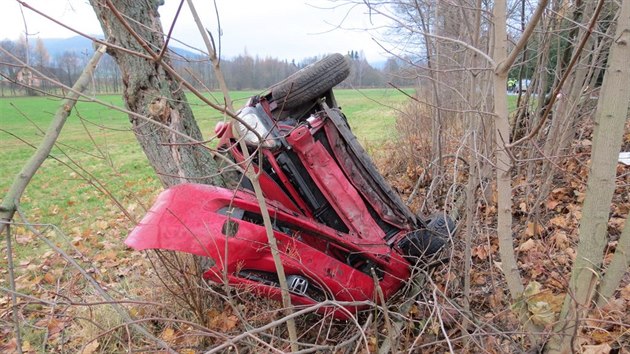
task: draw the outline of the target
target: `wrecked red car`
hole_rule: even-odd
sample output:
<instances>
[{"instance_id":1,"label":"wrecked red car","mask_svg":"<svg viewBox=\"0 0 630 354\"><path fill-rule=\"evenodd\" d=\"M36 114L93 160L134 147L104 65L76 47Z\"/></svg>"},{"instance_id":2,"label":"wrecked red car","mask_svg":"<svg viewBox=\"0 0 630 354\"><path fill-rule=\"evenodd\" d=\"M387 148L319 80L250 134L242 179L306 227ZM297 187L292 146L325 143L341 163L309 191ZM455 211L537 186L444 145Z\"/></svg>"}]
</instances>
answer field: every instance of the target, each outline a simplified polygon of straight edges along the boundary
<instances>
[{"instance_id":1,"label":"wrecked red car","mask_svg":"<svg viewBox=\"0 0 630 354\"><path fill-rule=\"evenodd\" d=\"M270 89L268 95L252 97L237 114L241 121L219 124L215 130L220 137L219 150L242 169L250 168L259 173L259 180L271 218L293 305L313 305L325 300L336 300L340 305L319 308L321 313L331 313L338 318L346 318L360 308L355 302L375 301L375 288L380 286L385 300L396 293L410 276L412 268L442 248L455 225L448 217L422 218L412 213L378 171L351 131L331 89L349 75L350 65L344 56L335 54L303 69ZM236 172L232 179L239 182L230 189L194 184L177 185L161 193L152 208L127 238L126 244L135 249L168 249L210 258L214 262L204 274L206 279L251 289L262 295L280 299L279 284L259 205L253 193L251 183L245 175ZM238 140L244 139L248 152L242 150Z\"/></svg>"}]
</instances>

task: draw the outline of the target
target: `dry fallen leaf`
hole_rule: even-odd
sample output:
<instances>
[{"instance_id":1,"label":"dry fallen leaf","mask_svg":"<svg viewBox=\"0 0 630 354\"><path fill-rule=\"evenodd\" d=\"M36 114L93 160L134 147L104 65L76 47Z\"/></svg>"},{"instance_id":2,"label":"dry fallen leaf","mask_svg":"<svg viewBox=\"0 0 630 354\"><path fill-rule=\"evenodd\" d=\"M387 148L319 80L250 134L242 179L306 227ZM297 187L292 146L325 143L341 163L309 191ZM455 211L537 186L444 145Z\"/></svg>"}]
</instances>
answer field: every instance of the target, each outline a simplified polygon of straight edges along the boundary
<instances>
[{"instance_id":1,"label":"dry fallen leaf","mask_svg":"<svg viewBox=\"0 0 630 354\"><path fill-rule=\"evenodd\" d=\"M378 349L378 341L376 337L372 336L371 335L368 339L368 348L369 348L368 352L376 352Z\"/></svg>"},{"instance_id":2,"label":"dry fallen leaf","mask_svg":"<svg viewBox=\"0 0 630 354\"><path fill-rule=\"evenodd\" d=\"M553 323L555 319L554 311L553 312L549 303L544 301L538 301L528 300L527 303L528 309L531 314L530 318L534 324L545 326Z\"/></svg>"},{"instance_id":3,"label":"dry fallen leaf","mask_svg":"<svg viewBox=\"0 0 630 354\"><path fill-rule=\"evenodd\" d=\"M48 284L54 284L56 280L54 275L50 272L48 272L44 275L43 279L43 283L44 282Z\"/></svg>"},{"instance_id":4,"label":"dry fallen leaf","mask_svg":"<svg viewBox=\"0 0 630 354\"><path fill-rule=\"evenodd\" d=\"M23 341L21 348L24 353L32 351L33 349L29 341Z\"/></svg>"},{"instance_id":5,"label":"dry fallen leaf","mask_svg":"<svg viewBox=\"0 0 630 354\"><path fill-rule=\"evenodd\" d=\"M98 348L100 344L97 340L94 340L84 347L82 351L81 350L81 354L91 354L95 353Z\"/></svg>"},{"instance_id":6,"label":"dry fallen leaf","mask_svg":"<svg viewBox=\"0 0 630 354\"><path fill-rule=\"evenodd\" d=\"M567 235L565 231L560 230L556 230L552 236L550 238L556 248L560 250L564 249L569 246L569 240Z\"/></svg>"},{"instance_id":7,"label":"dry fallen leaf","mask_svg":"<svg viewBox=\"0 0 630 354\"><path fill-rule=\"evenodd\" d=\"M232 330L237 326L238 322L238 318L234 315L229 315L231 316L224 316L224 320L222 328L225 332L227 332Z\"/></svg>"},{"instance_id":8,"label":"dry fallen leaf","mask_svg":"<svg viewBox=\"0 0 630 354\"><path fill-rule=\"evenodd\" d=\"M555 217L551 219L550 219L549 223L552 225L557 226L555 227L566 228L568 225L568 223L565 216L563 215L559 215Z\"/></svg>"},{"instance_id":9,"label":"dry fallen leaf","mask_svg":"<svg viewBox=\"0 0 630 354\"><path fill-rule=\"evenodd\" d=\"M488 297L489 303L491 307L496 308L501 308L502 306L502 301L504 297L502 291L496 291Z\"/></svg>"},{"instance_id":10,"label":"dry fallen leaf","mask_svg":"<svg viewBox=\"0 0 630 354\"><path fill-rule=\"evenodd\" d=\"M98 221L96 221L94 225L95 225L98 229L103 230L107 229L109 225L108 224L106 221L102 220Z\"/></svg>"},{"instance_id":11,"label":"dry fallen leaf","mask_svg":"<svg viewBox=\"0 0 630 354\"><path fill-rule=\"evenodd\" d=\"M17 352L17 340L14 338L13 338L4 344L0 344L0 352L12 353Z\"/></svg>"},{"instance_id":12,"label":"dry fallen leaf","mask_svg":"<svg viewBox=\"0 0 630 354\"><path fill-rule=\"evenodd\" d=\"M485 275L478 272L473 272L473 277L472 275L473 281L473 283L476 285L485 285L487 281Z\"/></svg>"},{"instance_id":13,"label":"dry fallen leaf","mask_svg":"<svg viewBox=\"0 0 630 354\"><path fill-rule=\"evenodd\" d=\"M604 344L596 345L586 345L581 348L583 349L582 354L609 354L612 349L610 345L606 343L602 343Z\"/></svg>"},{"instance_id":14,"label":"dry fallen leaf","mask_svg":"<svg viewBox=\"0 0 630 354\"><path fill-rule=\"evenodd\" d=\"M591 340L590 343L599 343L601 344L614 342L615 338L619 338L621 334L600 329L594 329L589 335ZM587 321L587 323L591 324L597 321ZM601 325L600 321L599 323L595 325Z\"/></svg>"},{"instance_id":15,"label":"dry fallen leaf","mask_svg":"<svg viewBox=\"0 0 630 354\"><path fill-rule=\"evenodd\" d=\"M525 235L529 237L532 237L536 235L539 235L545 231L544 227L538 223L532 222L527 222L527 227L525 231Z\"/></svg>"},{"instance_id":16,"label":"dry fallen leaf","mask_svg":"<svg viewBox=\"0 0 630 354\"><path fill-rule=\"evenodd\" d=\"M560 311L564 297L564 295L555 295L548 289L542 289L542 285L535 281L531 281L526 287L523 293L523 296L528 309L531 315L532 322L539 325L548 325L554 323L556 314Z\"/></svg>"},{"instance_id":17,"label":"dry fallen leaf","mask_svg":"<svg viewBox=\"0 0 630 354\"><path fill-rule=\"evenodd\" d=\"M526 252L536 247L536 242L533 240L535 239L529 239L526 241L518 247L518 250L522 252Z\"/></svg>"},{"instance_id":18,"label":"dry fallen leaf","mask_svg":"<svg viewBox=\"0 0 630 354\"><path fill-rule=\"evenodd\" d=\"M170 327L164 329L160 336L161 339L170 344L174 344L176 339L176 335L174 329Z\"/></svg>"},{"instance_id":19,"label":"dry fallen leaf","mask_svg":"<svg viewBox=\"0 0 630 354\"><path fill-rule=\"evenodd\" d=\"M519 209L524 213L527 213L527 204L525 202L521 202L519 205Z\"/></svg>"},{"instance_id":20,"label":"dry fallen leaf","mask_svg":"<svg viewBox=\"0 0 630 354\"><path fill-rule=\"evenodd\" d=\"M16 243L20 245L25 245L30 243L34 240L33 239L32 235L30 235L18 234L16 237Z\"/></svg>"},{"instance_id":21,"label":"dry fallen leaf","mask_svg":"<svg viewBox=\"0 0 630 354\"><path fill-rule=\"evenodd\" d=\"M65 323L54 318L48 319L44 318L34 323L38 326L43 327L43 326L47 327L48 333L51 337L52 336L60 332L64 329L65 325Z\"/></svg>"},{"instance_id":22,"label":"dry fallen leaf","mask_svg":"<svg viewBox=\"0 0 630 354\"><path fill-rule=\"evenodd\" d=\"M552 210L554 210L558 205L562 204L562 201L557 199L551 199L546 202L546 205L547 209Z\"/></svg>"},{"instance_id":23,"label":"dry fallen leaf","mask_svg":"<svg viewBox=\"0 0 630 354\"><path fill-rule=\"evenodd\" d=\"M487 245L485 244L474 247L471 252L473 256L475 256L482 260L483 260L487 259L489 255L493 253L493 249Z\"/></svg>"},{"instance_id":24,"label":"dry fallen leaf","mask_svg":"<svg viewBox=\"0 0 630 354\"><path fill-rule=\"evenodd\" d=\"M209 328L225 332L233 330L237 326L239 321L237 317L228 311L220 312L215 309L212 309L207 312L207 314L210 318L208 326Z\"/></svg>"}]
</instances>

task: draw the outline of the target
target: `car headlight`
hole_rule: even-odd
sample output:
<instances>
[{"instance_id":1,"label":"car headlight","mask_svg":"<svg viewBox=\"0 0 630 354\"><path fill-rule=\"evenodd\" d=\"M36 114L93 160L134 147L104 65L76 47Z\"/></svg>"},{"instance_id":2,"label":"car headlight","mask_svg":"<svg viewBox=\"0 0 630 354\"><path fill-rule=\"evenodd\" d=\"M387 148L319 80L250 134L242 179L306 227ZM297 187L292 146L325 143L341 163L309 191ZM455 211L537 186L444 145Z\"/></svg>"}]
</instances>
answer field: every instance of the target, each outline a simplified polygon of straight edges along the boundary
<instances>
[{"instance_id":1,"label":"car headlight","mask_svg":"<svg viewBox=\"0 0 630 354\"><path fill-rule=\"evenodd\" d=\"M253 107L245 107L239 112L238 117L249 126L252 130L249 129L239 122L238 125L239 133L246 143L250 145L261 145L267 148L272 148L276 147L277 143L269 134L269 130L257 113L257 110ZM262 145L258 136L260 136L264 139Z\"/></svg>"}]
</instances>

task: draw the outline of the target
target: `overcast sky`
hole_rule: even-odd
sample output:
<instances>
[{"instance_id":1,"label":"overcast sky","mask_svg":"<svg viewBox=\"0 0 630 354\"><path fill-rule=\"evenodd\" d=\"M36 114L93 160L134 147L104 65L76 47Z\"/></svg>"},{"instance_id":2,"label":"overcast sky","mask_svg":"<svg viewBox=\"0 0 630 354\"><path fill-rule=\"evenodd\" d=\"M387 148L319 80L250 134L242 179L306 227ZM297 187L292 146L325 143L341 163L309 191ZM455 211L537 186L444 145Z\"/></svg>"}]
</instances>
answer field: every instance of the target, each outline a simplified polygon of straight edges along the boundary
<instances>
[{"instance_id":1,"label":"overcast sky","mask_svg":"<svg viewBox=\"0 0 630 354\"><path fill-rule=\"evenodd\" d=\"M364 7L334 6L340 4L321 0L217 0L223 32L222 41L223 56L229 58L247 51L251 56L272 57L298 61L306 57L335 52L346 53L351 50L363 51L369 62L383 61L388 56L371 38L381 39L384 31L379 29L385 22L381 19L368 16ZM85 33L102 34L101 28L87 0L25 0L28 4L52 17ZM24 13L31 38L64 38L77 35L25 8ZM17 39L24 30L19 4L14 0L2 0L3 6L0 16L0 38ZM185 3L174 31L174 37L198 48L204 47ZM211 0L197 0L195 5L207 28L216 33L216 17ZM168 31L178 5L179 0L166 0L166 4L159 8L164 30Z\"/></svg>"}]
</instances>

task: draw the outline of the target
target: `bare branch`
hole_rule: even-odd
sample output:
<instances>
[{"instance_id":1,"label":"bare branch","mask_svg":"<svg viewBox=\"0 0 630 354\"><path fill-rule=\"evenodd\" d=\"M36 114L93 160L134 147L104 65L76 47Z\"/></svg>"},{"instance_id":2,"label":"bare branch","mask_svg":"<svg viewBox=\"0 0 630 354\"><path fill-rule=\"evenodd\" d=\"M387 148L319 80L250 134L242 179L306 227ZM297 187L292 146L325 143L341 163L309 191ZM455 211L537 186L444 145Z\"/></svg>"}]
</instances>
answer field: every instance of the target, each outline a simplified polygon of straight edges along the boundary
<instances>
[{"instance_id":1,"label":"bare branch","mask_svg":"<svg viewBox=\"0 0 630 354\"><path fill-rule=\"evenodd\" d=\"M18 202L32 178L45 160L49 155L61 131L79 96L78 92L84 91L89 84L94 71L100 59L105 52L105 46L102 45L94 54L92 58L73 87L73 92L70 93L66 99L61 102L53 120L48 128L45 136L37 150L32 156L15 178L13 183L0 204L0 219L4 222L10 222L16 210ZM0 234L3 231L7 224L3 222L0 226Z\"/></svg>"},{"instance_id":2,"label":"bare branch","mask_svg":"<svg viewBox=\"0 0 630 354\"><path fill-rule=\"evenodd\" d=\"M589 25L586 32L575 51L572 58L563 75L554 90L550 98L549 102L544 109L544 113L537 126L527 135L514 142L505 144L505 147L508 149L516 146L535 137L543 126L550 114L552 108L558 98L566 80L573 73L573 69L581 55L583 49L592 33L604 3L604 0L599 0L594 13L591 18Z\"/></svg>"},{"instance_id":3,"label":"bare branch","mask_svg":"<svg viewBox=\"0 0 630 354\"><path fill-rule=\"evenodd\" d=\"M65 24L34 8L25 2L20 0L17 0L21 5L25 7L43 17L71 31L102 45L105 45L109 48L114 48L121 51L125 52L129 54L136 55L142 57L146 59L152 59L145 54L133 51L108 42L104 40L101 40L77 30L72 27Z\"/></svg>"},{"instance_id":4,"label":"bare branch","mask_svg":"<svg viewBox=\"0 0 630 354\"><path fill-rule=\"evenodd\" d=\"M195 8L192 0L187 0L188 5L193 16L194 20L207 48L209 57L213 67L216 78L222 91L227 109L234 113L233 103L231 99L223 73L220 68L220 61L217 55L217 49L214 44L214 40L211 40L210 32L204 29L200 18ZM216 9L216 2L215 7Z\"/></svg>"},{"instance_id":5,"label":"bare branch","mask_svg":"<svg viewBox=\"0 0 630 354\"><path fill-rule=\"evenodd\" d=\"M519 40L514 47L505 60L497 64L496 72L499 73L506 74L510 69L516 60L522 49L524 48L535 28L538 24L547 5L549 0L541 0L538 4L537 8L532 16L529 20L527 26L523 32Z\"/></svg>"}]
</instances>

